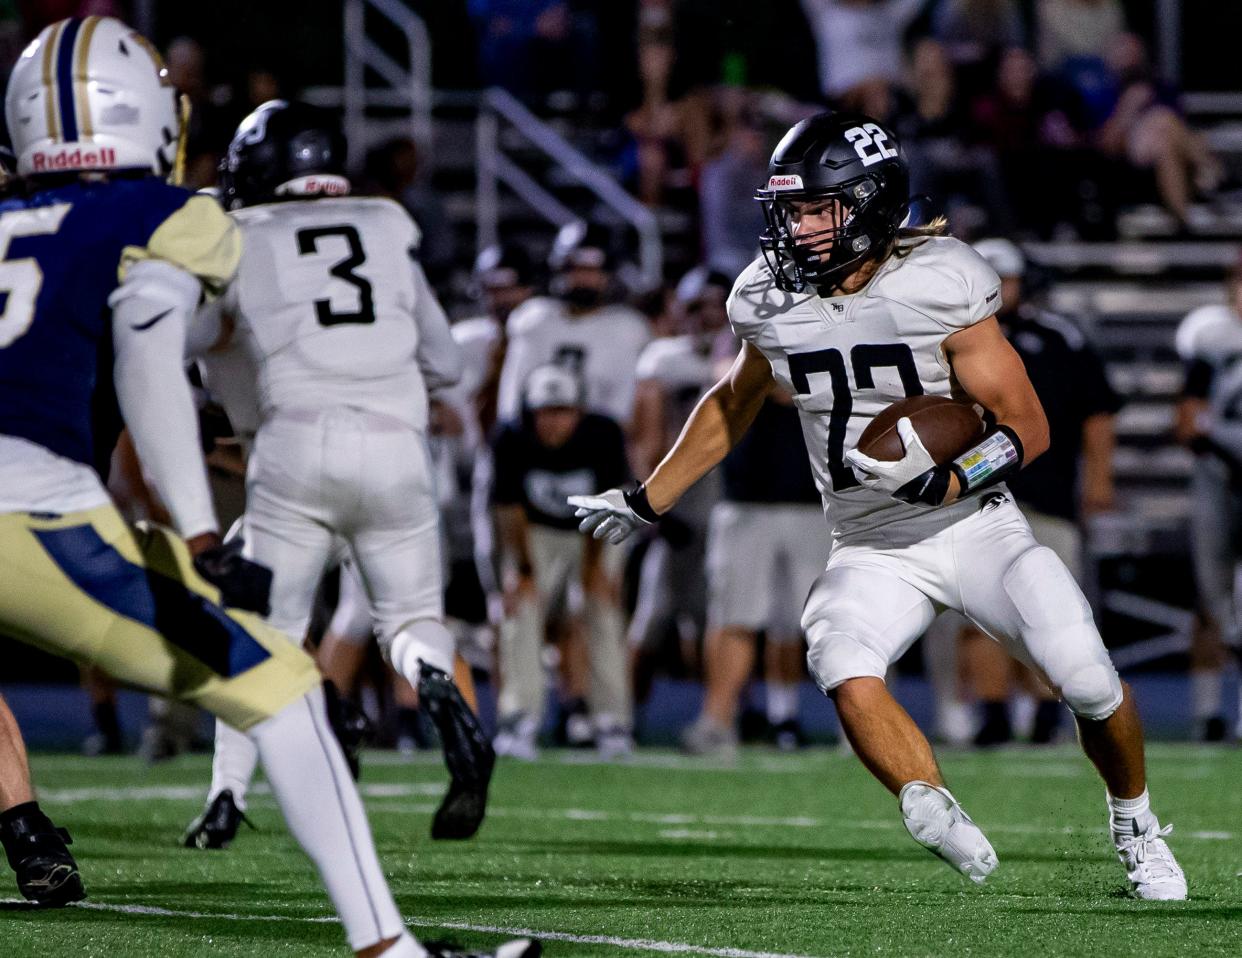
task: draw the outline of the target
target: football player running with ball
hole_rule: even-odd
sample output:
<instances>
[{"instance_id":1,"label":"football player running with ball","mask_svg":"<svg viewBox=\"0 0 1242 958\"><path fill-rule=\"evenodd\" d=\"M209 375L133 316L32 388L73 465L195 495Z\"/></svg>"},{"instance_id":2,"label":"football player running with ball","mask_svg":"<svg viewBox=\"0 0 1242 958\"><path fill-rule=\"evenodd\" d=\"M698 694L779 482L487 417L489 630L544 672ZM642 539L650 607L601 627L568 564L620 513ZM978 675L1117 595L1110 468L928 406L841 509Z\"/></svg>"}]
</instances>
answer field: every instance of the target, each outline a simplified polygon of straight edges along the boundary
<instances>
[{"instance_id":1,"label":"football player running with ball","mask_svg":"<svg viewBox=\"0 0 1242 958\"><path fill-rule=\"evenodd\" d=\"M827 567L810 592L802 616L811 674L834 702L848 739L867 768L896 796L910 835L962 874L981 883L999 863L988 840L947 788L928 741L884 685L885 672L923 632L941 607L958 609L1045 679L1076 715L1083 747L1106 783L1113 841L1136 897L1161 901L1187 898L1186 881L1149 806L1141 726L1132 696L1113 668L1083 595L1059 558L1037 542L1001 481L1048 448L1048 423L1019 359L997 326L1000 278L972 248L944 235L942 223L908 229L908 168L893 134L863 115L824 112L790 129L773 154L767 185L755 194L767 217L761 256L740 275L729 300L730 322L744 344L730 371L699 403L674 448L638 489L574 498L584 529L615 543L666 513L693 484L719 463L750 425L764 397L778 383L795 395L811 462L835 539ZM870 458L855 448L866 425L891 403L924 394L977 404L991 424L975 446L937 465L906 418L897 424L905 455L893 463Z\"/></svg>"}]
</instances>

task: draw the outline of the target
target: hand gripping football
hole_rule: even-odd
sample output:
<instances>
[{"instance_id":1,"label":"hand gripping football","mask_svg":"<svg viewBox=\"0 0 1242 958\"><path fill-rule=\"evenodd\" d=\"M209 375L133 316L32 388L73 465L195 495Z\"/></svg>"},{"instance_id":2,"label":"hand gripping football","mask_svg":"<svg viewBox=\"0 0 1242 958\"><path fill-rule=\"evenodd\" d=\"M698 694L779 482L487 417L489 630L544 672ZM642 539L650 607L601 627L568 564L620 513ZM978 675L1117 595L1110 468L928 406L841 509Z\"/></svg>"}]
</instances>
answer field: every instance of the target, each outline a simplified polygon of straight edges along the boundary
<instances>
[{"instance_id":1,"label":"hand gripping football","mask_svg":"<svg viewBox=\"0 0 1242 958\"><path fill-rule=\"evenodd\" d=\"M945 397L922 395L901 400L885 408L865 428L858 442L858 448L864 455L880 461L898 461L904 456L904 449L896 428L899 418L909 418L917 434L936 464L941 465L953 459L971 447L982 437L985 425L972 406Z\"/></svg>"}]
</instances>

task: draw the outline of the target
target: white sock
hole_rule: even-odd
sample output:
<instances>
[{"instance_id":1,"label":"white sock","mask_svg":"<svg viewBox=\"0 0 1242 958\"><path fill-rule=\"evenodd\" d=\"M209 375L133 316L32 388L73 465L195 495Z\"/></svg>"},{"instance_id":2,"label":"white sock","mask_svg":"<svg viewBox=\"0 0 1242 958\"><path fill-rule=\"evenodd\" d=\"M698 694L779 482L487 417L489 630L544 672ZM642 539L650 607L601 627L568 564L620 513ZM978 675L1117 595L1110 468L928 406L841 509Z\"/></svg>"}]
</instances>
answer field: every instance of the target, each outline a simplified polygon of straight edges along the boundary
<instances>
[{"instance_id":1,"label":"white sock","mask_svg":"<svg viewBox=\"0 0 1242 958\"><path fill-rule=\"evenodd\" d=\"M428 953L415 938L406 933L402 938L391 946L381 954L380 958L426 958Z\"/></svg>"},{"instance_id":2,"label":"white sock","mask_svg":"<svg viewBox=\"0 0 1242 958\"><path fill-rule=\"evenodd\" d=\"M798 712L798 686L794 683L779 682L768 680L765 689L767 718L770 724L775 726L792 719L796 719Z\"/></svg>"},{"instance_id":3,"label":"white sock","mask_svg":"<svg viewBox=\"0 0 1242 958\"><path fill-rule=\"evenodd\" d=\"M1140 796L1130 799L1120 799L1109 795L1108 800L1111 813L1113 831L1129 833L1132 829L1131 824L1134 820L1142 821L1151 815L1149 794L1146 788Z\"/></svg>"},{"instance_id":4,"label":"white sock","mask_svg":"<svg viewBox=\"0 0 1242 958\"><path fill-rule=\"evenodd\" d=\"M409 623L397 632L387 644L384 650L392 667L417 690L419 683L421 661L444 672L451 678L454 674L455 641L452 634L441 621L425 619Z\"/></svg>"},{"instance_id":5,"label":"white sock","mask_svg":"<svg viewBox=\"0 0 1242 958\"><path fill-rule=\"evenodd\" d=\"M269 782L292 834L314 863L343 926L350 946L356 951L407 932L383 875L361 800L327 719L322 688L318 688L250 730Z\"/></svg>"},{"instance_id":6,"label":"white sock","mask_svg":"<svg viewBox=\"0 0 1242 958\"><path fill-rule=\"evenodd\" d=\"M1192 716L1197 723L1220 715L1222 711L1223 673L1218 668L1209 670L1193 670L1190 675L1192 708Z\"/></svg>"},{"instance_id":7,"label":"white sock","mask_svg":"<svg viewBox=\"0 0 1242 958\"><path fill-rule=\"evenodd\" d=\"M225 790L231 790L239 810L246 811L246 793L257 766L259 756L257 748L248 736L217 719L215 733L215 747L213 759L211 784L208 796L208 803Z\"/></svg>"}]
</instances>

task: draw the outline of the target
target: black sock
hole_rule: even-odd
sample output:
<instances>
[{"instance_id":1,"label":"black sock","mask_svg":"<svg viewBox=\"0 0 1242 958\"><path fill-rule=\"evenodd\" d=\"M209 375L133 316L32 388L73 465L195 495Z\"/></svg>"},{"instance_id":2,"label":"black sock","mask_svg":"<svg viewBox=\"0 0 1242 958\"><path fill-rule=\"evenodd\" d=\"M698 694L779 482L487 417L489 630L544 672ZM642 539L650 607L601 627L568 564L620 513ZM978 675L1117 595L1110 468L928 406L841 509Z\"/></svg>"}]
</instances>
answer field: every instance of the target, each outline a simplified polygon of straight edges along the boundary
<instances>
[{"instance_id":1,"label":"black sock","mask_svg":"<svg viewBox=\"0 0 1242 958\"><path fill-rule=\"evenodd\" d=\"M120 752L122 748L122 741L117 710L115 702L105 701L96 703L93 707L93 716L96 727L104 739L106 752Z\"/></svg>"},{"instance_id":2,"label":"black sock","mask_svg":"<svg viewBox=\"0 0 1242 958\"><path fill-rule=\"evenodd\" d=\"M41 810L37 801L22 803L0 812L0 830L4 826L27 816L37 815L42 816Z\"/></svg>"},{"instance_id":3,"label":"black sock","mask_svg":"<svg viewBox=\"0 0 1242 958\"><path fill-rule=\"evenodd\" d=\"M1062 715L1060 703L1056 701L1039 701L1036 712L1031 737L1031 741L1036 744L1047 744L1051 743L1060 724Z\"/></svg>"}]
</instances>

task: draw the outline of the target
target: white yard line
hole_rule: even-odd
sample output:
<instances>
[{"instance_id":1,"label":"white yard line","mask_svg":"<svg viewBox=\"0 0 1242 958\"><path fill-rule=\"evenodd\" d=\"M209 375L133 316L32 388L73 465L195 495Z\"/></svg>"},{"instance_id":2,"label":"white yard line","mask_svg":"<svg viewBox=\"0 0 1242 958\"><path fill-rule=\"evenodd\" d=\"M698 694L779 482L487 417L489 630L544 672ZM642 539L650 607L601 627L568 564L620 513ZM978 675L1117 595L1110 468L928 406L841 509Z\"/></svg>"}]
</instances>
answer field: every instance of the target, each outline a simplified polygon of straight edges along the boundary
<instances>
[{"instance_id":1,"label":"white yard line","mask_svg":"<svg viewBox=\"0 0 1242 958\"><path fill-rule=\"evenodd\" d=\"M766 816L647 812L620 812L575 808L517 807L493 806L487 810L491 817L582 822L649 824L660 826L770 828L861 830L896 830L899 824L896 815L890 820L831 820L807 816L771 817ZM104 801L119 802L150 800L191 800L204 798L204 789L199 786L166 786L122 788L95 787L39 790L39 800L51 804L74 804ZM440 783L380 784L362 785L360 791L365 798L375 800L371 807L376 811L391 814L428 814L435 811L436 805L396 800L420 797L439 797L446 787ZM987 824L987 831L1012 834L1053 835L1104 832L1103 819L1099 827L1053 826L1034 824ZM1234 839L1235 832L1210 830L1178 831L1180 837L1211 841L1227 841ZM271 796L267 784L257 784L251 795Z\"/></svg>"},{"instance_id":2,"label":"white yard line","mask_svg":"<svg viewBox=\"0 0 1242 958\"><path fill-rule=\"evenodd\" d=\"M650 939L635 939L601 935L586 935L546 930L421 919L406 919L406 924L414 928L443 929L500 935L517 938L537 938L545 942L552 941L597 945L655 952L710 956L714 958L807 958L799 955L707 946ZM73 908L138 916L238 922L339 923L335 916L300 917L279 915L251 915L175 910L153 906L121 904L88 901L69 906ZM3 900L0 904L24 904L14 900Z\"/></svg>"}]
</instances>

